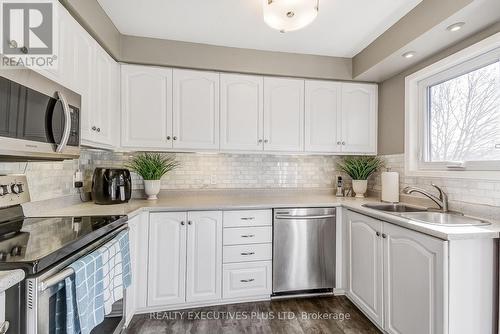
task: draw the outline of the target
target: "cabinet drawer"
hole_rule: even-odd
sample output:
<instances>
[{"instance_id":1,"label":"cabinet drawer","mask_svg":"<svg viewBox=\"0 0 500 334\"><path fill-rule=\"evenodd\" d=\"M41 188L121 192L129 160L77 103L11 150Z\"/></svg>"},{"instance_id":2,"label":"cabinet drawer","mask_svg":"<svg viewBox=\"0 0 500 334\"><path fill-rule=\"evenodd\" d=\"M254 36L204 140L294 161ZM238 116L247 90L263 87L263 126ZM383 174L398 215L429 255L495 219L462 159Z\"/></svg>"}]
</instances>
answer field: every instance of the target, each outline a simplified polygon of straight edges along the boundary
<instances>
[{"instance_id":1,"label":"cabinet drawer","mask_svg":"<svg viewBox=\"0 0 500 334\"><path fill-rule=\"evenodd\" d=\"M252 245L244 245L228 246L224 246L223 253L223 263L242 262L255 261L272 260L272 244L254 244Z\"/></svg>"},{"instance_id":2,"label":"cabinet drawer","mask_svg":"<svg viewBox=\"0 0 500 334\"><path fill-rule=\"evenodd\" d=\"M272 261L263 261L265 262L245 263L225 264L223 268L223 299L234 298L249 297L253 296L270 295L272 290Z\"/></svg>"},{"instance_id":3,"label":"cabinet drawer","mask_svg":"<svg viewBox=\"0 0 500 334\"><path fill-rule=\"evenodd\" d=\"M225 228L223 234L224 245L238 245L245 244L268 243L272 242L272 226L264 226L262 227L253 227L231 228Z\"/></svg>"},{"instance_id":4,"label":"cabinet drawer","mask_svg":"<svg viewBox=\"0 0 500 334\"><path fill-rule=\"evenodd\" d=\"M223 218L224 223L224 227L234 227L257 226L272 226L272 210L240 210L238 211L225 211Z\"/></svg>"}]
</instances>

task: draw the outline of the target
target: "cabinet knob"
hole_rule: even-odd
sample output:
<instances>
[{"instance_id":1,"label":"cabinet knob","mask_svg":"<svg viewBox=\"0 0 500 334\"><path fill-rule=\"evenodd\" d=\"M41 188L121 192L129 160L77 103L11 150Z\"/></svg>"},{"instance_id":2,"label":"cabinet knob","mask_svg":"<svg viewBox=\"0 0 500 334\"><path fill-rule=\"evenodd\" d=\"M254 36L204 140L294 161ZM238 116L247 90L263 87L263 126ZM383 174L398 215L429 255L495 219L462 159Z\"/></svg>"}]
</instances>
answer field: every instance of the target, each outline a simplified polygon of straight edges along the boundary
<instances>
[{"instance_id":1,"label":"cabinet knob","mask_svg":"<svg viewBox=\"0 0 500 334\"><path fill-rule=\"evenodd\" d=\"M97 127L96 126L92 126L91 130L92 129L94 131L98 130L97 129Z\"/></svg>"},{"instance_id":2,"label":"cabinet knob","mask_svg":"<svg viewBox=\"0 0 500 334\"><path fill-rule=\"evenodd\" d=\"M384 239L388 237L387 236L384 232L382 235L382 239L383 237Z\"/></svg>"},{"instance_id":3,"label":"cabinet knob","mask_svg":"<svg viewBox=\"0 0 500 334\"><path fill-rule=\"evenodd\" d=\"M269 142L267 138L266 140L265 138L264 143L268 143Z\"/></svg>"},{"instance_id":4,"label":"cabinet knob","mask_svg":"<svg viewBox=\"0 0 500 334\"><path fill-rule=\"evenodd\" d=\"M342 145L346 145L346 142L344 141L342 141Z\"/></svg>"},{"instance_id":5,"label":"cabinet knob","mask_svg":"<svg viewBox=\"0 0 500 334\"><path fill-rule=\"evenodd\" d=\"M188 225L192 225L192 221L188 221Z\"/></svg>"},{"instance_id":6,"label":"cabinet knob","mask_svg":"<svg viewBox=\"0 0 500 334\"><path fill-rule=\"evenodd\" d=\"M97 132L100 132L102 130L99 128L97 128Z\"/></svg>"},{"instance_id":7,"label":"cabinet knob","mask_svg":"<svg viewBox=\"0 0 500 334\"><path fill-rule=\"evenodd\" d=\"M378 236L382 235L380 233L380 232L377 231L376 234Z\"/></svg>"},{"instance_id":8,"label":"cabinet knob","mask_svg":"<svg viewBox=\"0 0 500 334\"><path fill-rule=\"evenodd\" d=\"M341 141L337 141L337 145L341 145L342 144Z\"/></svg>"},{"instance_id":9,"label":"cabinet knob","mask_svg":"<svg viewBox=\"0 0 500 334\"><path fill-rule=\"evenodd\" d=\"M186 222L182 221L179 223L183 226L186 224L184 223Z\"/></svg>"},{"instance_id":10,"label":"cabinet knob","mask_svg":"<svg viewBox=\"0 0 500 334\"><path fill-rule=\"evenodd\" d=\"M177 136L174 136L173 139L174 141L177 140Z\"/></svg>"},{"instance_id":11,"label":"cabinet knob","mask_svg":"<svg viewBox=\"0 0 500 334\"><path fill-rule=\"evenodd\" d=\"M167 141L171 139L171 136L168 136L166 137Z\"/></svg>"},{"instance_id":12,"label":"cabinet knob","mask_svg":"<svg viewBox=\"0 0 500 334\"><path fill-rule=\"evenodd\" d=\"M259 144L263 142L262 138L261 140L260 138L258 141Z\"/></svg>"}]
</instances>

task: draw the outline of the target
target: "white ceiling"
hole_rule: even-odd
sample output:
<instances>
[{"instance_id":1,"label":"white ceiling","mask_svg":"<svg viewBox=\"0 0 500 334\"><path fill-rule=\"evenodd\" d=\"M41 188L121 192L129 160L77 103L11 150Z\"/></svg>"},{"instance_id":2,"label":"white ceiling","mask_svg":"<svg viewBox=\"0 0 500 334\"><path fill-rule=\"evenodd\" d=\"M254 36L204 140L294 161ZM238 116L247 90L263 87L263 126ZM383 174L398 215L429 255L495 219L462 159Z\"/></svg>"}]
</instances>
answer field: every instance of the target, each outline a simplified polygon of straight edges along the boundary
<instances>
[{"instance_id":1,"label":"white ceiling","mask_svg":"<svg viewBox=\"0 0 500 334\"><path fill-rule=\"evenodd\" d=\"M311 25L301 30L283 34L268 27L262 19L262 0L97 0L122 34L243 48L343 57L353 57L423 0L320 0L318 17Z\"/></svg>"}]
</instances>

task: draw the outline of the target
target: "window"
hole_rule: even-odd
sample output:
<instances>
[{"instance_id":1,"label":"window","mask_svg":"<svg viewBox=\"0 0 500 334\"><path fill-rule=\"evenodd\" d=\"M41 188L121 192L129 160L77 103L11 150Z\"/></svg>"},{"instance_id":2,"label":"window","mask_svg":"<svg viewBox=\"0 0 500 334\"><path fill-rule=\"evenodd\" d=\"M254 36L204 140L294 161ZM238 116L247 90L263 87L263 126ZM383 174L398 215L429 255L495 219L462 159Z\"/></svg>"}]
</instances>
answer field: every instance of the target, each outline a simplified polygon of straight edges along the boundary
<instances>
[{"instance_id":1,"label":"window","mask_svg":"<svg viewBox=\"0 0 500 334\"><path fill-rule=\"evenodd\" d=\"M418 82L419 98L419 136L418 151L420 169L437 170L500 170L500 47L456 65L428 77Z\"/></svg>"}]
</instances>

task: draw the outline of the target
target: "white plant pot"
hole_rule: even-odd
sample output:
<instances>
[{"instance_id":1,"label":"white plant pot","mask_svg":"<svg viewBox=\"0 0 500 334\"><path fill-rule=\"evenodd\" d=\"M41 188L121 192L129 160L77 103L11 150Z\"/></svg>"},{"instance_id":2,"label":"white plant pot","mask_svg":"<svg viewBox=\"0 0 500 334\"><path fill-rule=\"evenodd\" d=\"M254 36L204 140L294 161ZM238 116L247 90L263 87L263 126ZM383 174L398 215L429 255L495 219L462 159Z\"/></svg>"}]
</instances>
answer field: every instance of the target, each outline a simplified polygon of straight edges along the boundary
<instances>
[{"instance_id":1,"label":"white plant pot","mask_svg":"<svg viewBox=\"0 0 500 334\"><path fill-rule=\"evenodd\" d=\"M353 190L356 198L364 198L367 191L367 180L353 180L352 183Z\"/></svg>"},{"instance_id":2,"label":"white plant pot","mask_svg":"<svg viewBox=\"0 0 500 334\"><path fill-rule=\"evenodd\" d=\"M148 200L157 200L159 196L157 196L160 191L161 185L161 181L159 180L144 180L144 190Z\"/></svg>"}]
</instances>

